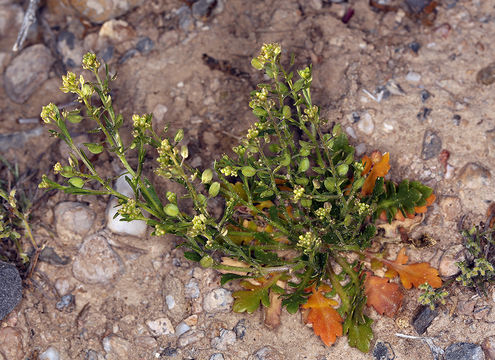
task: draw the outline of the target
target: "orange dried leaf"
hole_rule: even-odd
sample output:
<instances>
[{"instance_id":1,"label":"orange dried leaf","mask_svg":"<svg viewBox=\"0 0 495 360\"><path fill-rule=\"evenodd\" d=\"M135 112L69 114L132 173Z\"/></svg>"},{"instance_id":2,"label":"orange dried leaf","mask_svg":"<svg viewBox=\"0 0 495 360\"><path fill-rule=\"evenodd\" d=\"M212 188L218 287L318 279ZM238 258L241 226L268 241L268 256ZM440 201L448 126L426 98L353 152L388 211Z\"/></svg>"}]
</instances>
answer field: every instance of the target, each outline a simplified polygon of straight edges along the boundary
<instances>
[{"instance_id":1,"label":"orange dried leaf","mask_svg":"<svg viewBox=\"0 0 495 360\"><path fill-rule=\"evenodd\" d=\"M389 153L385 153L379 161L373 163L373 168L372 166L371 171L366 178L361 191L362 195L368 195L372 193L377 179L379 177L383 177L387 174L390 169L389 160ZM365 166L365 171L371 160L366 159Z\"/></svg>"},{"instance_id":2,"label":"orange dried leaf","mask_svg":"<svg viewBox=\"0 0 495 360\"><path fill-rule=\"evenodd\" d=\"M406 265L408 258L406 254L406 248L402 248L398 254L396 260L394 261L384 259L380 260L391 270L396 271L399 275L404 288L409 289L413 286L418 287L418 286L427 282L434 288L438 288L442 286L442 281L438 274L438 270L430 266L430 264L425 262Z\"/></svg>"},{"instance_id":3,"label":"orange dried leaf","mask_svg":"<svg viewBox=\"0 0 495 360\"><path fill-rule=\"evenodd\" d=\"M331 346L335 341L337 336L342 336L343 332L342 324L343 320L339 314L332 306L339 305L336 301L325 297L323 293L328 287L319 286L321 287L317 290L313 287L311 290L312 294L308 299L307 303L301 306L304 308L310 310L307 320L307 322L312 324L313 326L314 333L319 336L327 346Z\"/></svg>"},{"instance_id":4,"label":"orange dried leaf","mask_svg":"<svg viewBox=\"0 0 495 360\"><path fill-rule=\"evenodd\" d=\"M386 316L393 317L399 309L402 303L403 295L400 290L398 284L394 283L390 283L388 279L380 277L374 276L373 277L369 272L364 282L365 292L367 299L367 305L374 307L376 311L382 315L385 314Z\"/></svg>"}]
</instances>

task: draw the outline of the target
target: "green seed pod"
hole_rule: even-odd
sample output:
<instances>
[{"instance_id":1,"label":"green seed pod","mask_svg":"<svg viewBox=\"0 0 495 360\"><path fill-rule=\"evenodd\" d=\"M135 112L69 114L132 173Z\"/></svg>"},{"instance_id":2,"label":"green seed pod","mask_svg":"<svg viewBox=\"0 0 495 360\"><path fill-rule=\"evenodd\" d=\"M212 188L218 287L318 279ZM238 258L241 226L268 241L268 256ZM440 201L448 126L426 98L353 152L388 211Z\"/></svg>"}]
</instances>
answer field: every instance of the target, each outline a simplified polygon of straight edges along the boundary
<instances>
[{"instance_id":1,"label":"green seed pod","mask_svg":"<svg viewBox=\"0 0 495 360\"><path fill-rule=\"evenodd\" d=\"M186 159L188 156L189 155L188 148L186 145L182 145L181 148L181 155L183 159Z\"/></svg>"},{"instance_id":2,"label":"green seed pod","mask_svg":"<svg viewBox=\"0 0 495 360\"><path fill-rule=\"evenodd\" d=\"M201 182L204 184L207 184L211 182L213 175L213 171L210 169L205 169L203 173L201 178Z\"/></svg>"},{"instance_id":3,"label":"green seed pod","mask_svg":"<svg viewBox=\"0 0 495 360\"><path fill-rule=\"evenodd\" d=\"M260 70L263 68L263 63L258 60L257 58L253 58L251 61L251 64L255 69Z\"/></svg>"},{"instance_id":4,"label":"green seed pod","mask_svg":"<svg viewBox=\"0 0 495 360\"><path fill-rule=\"evenodd\" d=\"M179 211L178 207L174 204L168 203L164 208L164 210L165 214L171 217L176 217L179 215Z\"/></svg>"},{"instance_id":5,"label":"green seed pod","mask_svg":"<svg viewBox=\"0 0 495 360\"><path fill-rule=\"evenodd\" d=\"M200 265L204 268L209 268L213 266L214 262L213 258L211 256L207 255L205 255L200 261Z\"/></svg>"},{"instance_id":6,"label":"green seed pod","mask_svg":"<svg viewBox=\"0 0 495 360\"><path fill-rule=\"evenodd\" d=\"M310 199L301 199L300 201L302 206L306 208L310 208L312 203L312 200Z\"/></svg>"},{"instance_id":7,"label":"green seed pod","mask_svg":"<svg viewBox=\"0 0 495 360\"><path fill-rule=\"evenodd\" d=\"M350 167L346 164L342 164L338 166L337 167L337 172L339 176L343 176L342 177L347 175L349 168Z\"/></svg>"},{"instance_id":8,"label":"green seed pod","mask_svg":"<svg viewBox=\"0 0 495 360\"><path fill-rule=\"evenodd\" d=\"M180 142L183 138L184 137L184 133L183 129L179 129L176 134L174 138L174 140L176 143Z\"/></svg>"},{"instance_id":9,"label":"green seed pod","mask_svg":"<svg viewBox=\"0 0 495 360\"><path fill-rule=\"evenodd\" d=\"M289 119L291 116L291 110L289 106L287 105L285 105L282 110L282 113L285 119Z\"/></svg>"},{"instance_id":10,"label":"green seed pod","mask_svg":"<svg viewBox=\"0 0 495 360\"><path fill-rule=\"evenodd\" d=\"M336 187L336 182L335 178L328 178L324 180L324 185L327 190L331 192L335 191Z\"/></svg>"},{"instance_id":11,"label":"green seed pod","mask_svg":"<svg viewBox=\"0 0 495 360\"><path fill-rule=\"evenodd\" d=\"M210 197L216 197L218 194L220 190L220 184L219 182L216 182L212 183L209 189L209 193Z\"/></svg>"},{"instance_id":12,"label":"green seed pod","mask_svg":"<svg viewBox=\"0 0 495 360\"><path fill-rule=\"evenodd\" d=\"M68 180L69 184L77 188L82 188L84 185L84 180L78 177L73 177Z\"/></svg>"}]
</instances>

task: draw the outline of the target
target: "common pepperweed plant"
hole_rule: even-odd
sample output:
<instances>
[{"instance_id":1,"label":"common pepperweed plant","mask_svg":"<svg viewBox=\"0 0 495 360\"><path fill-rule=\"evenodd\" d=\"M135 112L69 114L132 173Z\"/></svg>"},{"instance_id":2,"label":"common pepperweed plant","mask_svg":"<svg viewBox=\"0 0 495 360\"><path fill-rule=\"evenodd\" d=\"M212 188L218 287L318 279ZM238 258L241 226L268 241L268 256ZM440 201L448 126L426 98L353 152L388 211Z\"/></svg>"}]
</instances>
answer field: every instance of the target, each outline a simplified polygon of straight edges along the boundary
<instances>
[{"instance_id":1,"label":"common pepperweed plant","mask_svg":"<svg viewBox=\"0 0 495 360\"><path fill-rule=\"evenodd\" d=\"M54 172L62 176L63 181L57 182L44 176L40 187L61 190L69 194L113 195L119 199L119 213L124 221L145 220L156 236L173 234L182 238L186 258L222 272L222 283L240 278L243 289L234 293L234 311L252 313L262 305L269 310L281 303L290 314L304 308L309 313L307 321L326 344L331 345L338 336L347 335L350 345L367 352L372 338L371 318L366 315L366 303L387 315L395 314L403 297L396 284L367 272L366 259L375 260L397 274L406 288L427 282L439 288L437 270L415 272L408 268L405 253L392 262L367 251L376 232L375 223L380 217L389 221L424 212L434 197L430 188L418 182L404 180L399 184L383 179L389 168L389 154L374 153L359 160L339 125L329 126L320 115L320 108L313 103L311 96L312 70L311 66L295 71L293 58L286 69L282 64L279 44L266 44L252 61L253 68L264 72L270 81L259 85L251 94L250 106L257 120L233 151L233 156L223 155L212 168L200 169L188 165L189 150L183 143L184 132L180 130L172 137L153 131L151 114L133 115L132 143L124 143L120 134L124 119L114 111L109 85L113 79L106 65L103 72L94 54L88 53L83 57L83 68L90 71L94 80L89 81L70 72L63 78L62 91L73 93L82 106L74 111L61 110L52 103L44 107L41 116L45 123L54 125L50 132L68 144L70 152L66 165L55 163ZM131 198L112 188L114 178L103 178L88 156L106 151L118 158L125 170L124 177L135 193ZM162 199L142 170L146 152L156 155L155 173L183 185L192 206L186 206L180 196L169 191ZM106 140L77 146L67 129L67 122L77 123L81 121L91 121ZM224 207L221 217L214 217L208 205L215 198L222 198ZM137 153L138 164L132 167L128 160L130 152ZM351 261L348 253L358 254Z\"/></svg>"}]
</instances>

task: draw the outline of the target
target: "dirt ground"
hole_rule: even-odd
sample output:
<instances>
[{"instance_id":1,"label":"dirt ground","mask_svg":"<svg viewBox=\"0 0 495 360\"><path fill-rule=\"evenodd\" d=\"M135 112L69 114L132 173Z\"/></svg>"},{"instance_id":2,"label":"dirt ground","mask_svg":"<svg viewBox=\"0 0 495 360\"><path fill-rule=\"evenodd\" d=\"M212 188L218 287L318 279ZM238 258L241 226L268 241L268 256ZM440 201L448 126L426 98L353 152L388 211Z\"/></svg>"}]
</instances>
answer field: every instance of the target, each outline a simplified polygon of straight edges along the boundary
<instances>
[{"instance_id":1,"label":"dirt ground","mask_svg":"<svg viewBox=\"0 0 495 360\"><path fill-rule=\"evenodd\" d=\"M54 59L46 75L22 103L14 101L5 77L17 54L11 52L27 2L0 0L0 73L0 139L5 157L35 174L31 179L33 189L43 173L49 173L55 162L65 160L64 148L44 130L38 120L41 107L51 102L61 105L74 100L59 91L61 75L68 69L80 71L69 59L90 49L107 58L111 70L119 74L112 95L115 105L128 121L133 113L154 113L155 127L184 128L192 163L206 167L237 143L254 120L248 105L249 93L262 78L249 64L263 43L279 42L287 55L294 52L297 65L313 64L313 97L327 119L341 123L361 154L377 149L391 154L392 179L411 178L433 187L438 201L410 236L416 239L425 233L435 239L434 246L409 250L411 261L427 261L437 267L444 252L461 241L456 225L463 216L466 225L482 222L488 205L495 200L495 181L491 173L495 167L495 85L477 79L478 72L495 60L492 36L495 32L495 0L439 0L434 20L431 13L409 11L405 1L375 1L379 4L399 4L397 9L371 5L368 1L277 0L261 1L225 0L215 2L206 13L194 18L186 0L148 0L118 18L121 22L112 27L91 22L75 11L50 1L38 11L39 25L31 29L23 50L35 44L45 44ZM20 350L11 359L33 359L53 346L63 359L312 359L380 359L376 353L363 354L348 346L346 337L339 339L333 347L326 347L296 315L282 314L282 325L273 331L265 328L261 311L249 316L224 310L204 311L206 297L220 286L218 274L195 266L183 258L176 239L109 235L110 243L123 264L118 276L104 284L84 283L73 276L73 265L81 239L62 240L56 230L54 208L62 200L85 203L97 216L90 233L104 229L108 198L83 198L50 192L34 207L33 226L38 242L50 247L69 263L41 260L21 303L2 324L19 330L12 344ZM425 334L441 349L455 342L482 344L486 338L495 335L495 299L491 288L486 299L456 287ZM409 291L399 315L394 319L379 316L371 310L375 343L389 344L397 359L434 359L429 347L420 340L397 337L396 333L419 336L409 324L417 305L417 291ZM168 317L175 333L182 322L190 326L189 338L170 333L159 335L151 333L147 321ZM103 155L96 161L99 167L117 172L116 163ZM63 294L73 294L75 303L58 310L56 306ZM438 158L443 149L450 153L447 167ZM167 293L175 295L176 306L172 309L166 302ZM237 336L226 345L222 343L234 328ZM403 245L391 243L390 252L395 253ZM342 20L352 7L354 14L346 23ZM75 127L71 129L76 137L82 132ZM245 325L245 336L238 334Z\"/></svg>"}]
</instances>

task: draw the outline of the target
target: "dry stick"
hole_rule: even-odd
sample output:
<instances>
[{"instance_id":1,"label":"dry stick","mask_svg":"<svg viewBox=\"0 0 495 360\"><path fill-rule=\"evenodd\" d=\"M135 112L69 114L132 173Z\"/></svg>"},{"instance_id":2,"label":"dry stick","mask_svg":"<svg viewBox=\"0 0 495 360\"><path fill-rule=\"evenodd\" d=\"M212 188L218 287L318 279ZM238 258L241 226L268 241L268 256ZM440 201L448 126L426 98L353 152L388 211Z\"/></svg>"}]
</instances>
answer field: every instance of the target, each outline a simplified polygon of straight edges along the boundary
<instances>
[{"instance_id":1,"label":"dry stick","mask_svg":"<svg viewBox=\"0 0 495 360\"><path fill-rule=\"evenodd\" d=\"M39 6L40 0L30 0L28 7L24 16L20 31L19 31L17 39L11 51L17 52L22 46L27 36L30 26L36 22L36 12Z\"/></svg>"}]
</instances>

